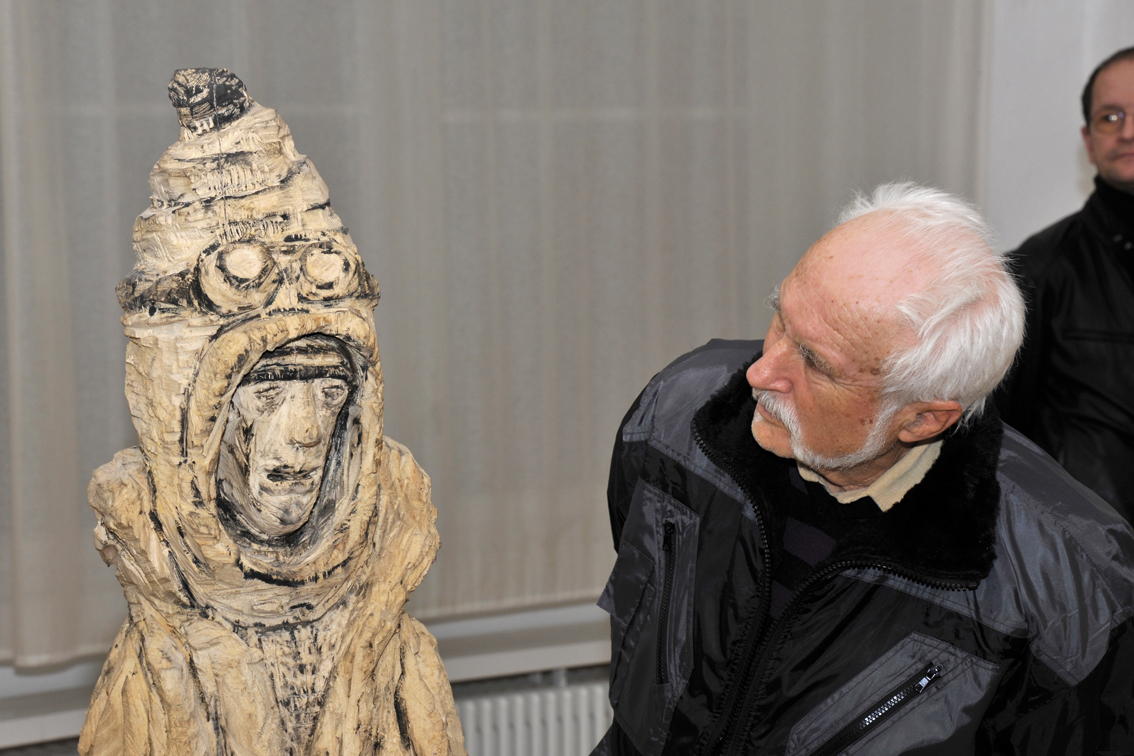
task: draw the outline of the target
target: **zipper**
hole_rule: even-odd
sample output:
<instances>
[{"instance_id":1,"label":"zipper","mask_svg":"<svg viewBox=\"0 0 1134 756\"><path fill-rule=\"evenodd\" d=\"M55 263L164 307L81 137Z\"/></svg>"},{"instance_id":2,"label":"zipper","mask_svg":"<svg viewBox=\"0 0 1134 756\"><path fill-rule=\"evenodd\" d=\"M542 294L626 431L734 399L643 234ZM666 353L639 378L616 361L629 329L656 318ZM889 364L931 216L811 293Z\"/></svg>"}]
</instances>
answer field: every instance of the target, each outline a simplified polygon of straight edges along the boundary
<instances>
[{"instance_id":1,"label":"zipper","mask_svg":"<svg viewBox=\"0 0 1134 756\"><path fill-rule=\"evenodd\" d=\"M715 753L731 756L739 751L741 739L740 734L735 729L735 723L750 721L755 703L754 691L764 690L768 682L766 666L768 658L779 652L783 642L784 630L793 618L794 613L807 592L820 582L849 569L872 569L893 574L923 585L943 590L964 590L976 587L968 584L928 580L891 565L867 560L844 560L829 565L821 571L814 573L797 590L784 608L783 613L770 630L762 649L766 650L773 639L779 639L772 654L763 656L757 673L751 676L758 683L746 689L729 727L720 732Z\"/></svg>"},{"instance_id":2,"label":"zipper","mask_svg":"<svg viewBox=\"0 0 1134 756\"><path fill-rule=\"evenodd\" d=\"M936 664L930 663L925 668L888 694L855 720L846 726L812 753L811 756L835 756L869 733L872 729L909 703L920 694L939 676L941 670Z\"/></svg>"},{"instance_id":3,"label":"zipper","mask_svg":"<svg viewBox=\"0 0 1134 756\"><path fill-rule=\"evenodd\" d=\"M764 644L760 642L763 637L767 608L770 603L771 581L771 550L766 523L758 505L763 497L758 497L743 484L734 464L709 446L705 441L697 422L692 422L693 439L704 454L730 477L752 504L754 517L760 538L761 553L764 557L766 577L761 583L756 612L748 625L741 643L741 665L738 669L739 679L725 694L725 699L713 724L698 743L696 753L706 752L706 742L717 754L726 737L735 727L738 712L736 702L747 691L752 673L752 667Z\"/></svg>"},{"instance_id":4,"label":"zipper","mask_svg":"<svg viewBox=\"0 0 1134 756\"><path fill-rule=\"evenodd\" d=\"M659 615L659 625L656 648L657 684L663 684L667 683L666 664L666 654L671 593L676 561L673 554L673 542L676 528L673 520L665 521L662 549L665 561L665 575Z\"/></svg>"},{"instance_id":5,"label":"zipper","mask_svg":"<svg viewBox=\"0 0 1134 756\"><path fill-rule=\"evenodd\" d=\"M756 523L759 530L767 577L761 582L760 601L761 613L748 627L742 645L742 665L739 669L739 678L726 694L718 715L695 748L695 753L730 754L736 752L741 738L736 731L739 723L747 721L755 704L752 692L766 687L766 651L773 639L779 637L804 594L820 581L832 575L853 568L874 569L892 574L925 586L945 590L966 590L974 588L976 584L930 580L894 566L868 560L845 560L829 565L820 572L815 573L794 593L777 622L765 634L766 610L770 601L771 550L764 519L757 504L763 500L745 486L732 461L709 446L705 441L697 422L692 422L693 438L701 451L733 480L752 504Z\"/></svg>"},{"instance_id":6,"label":"zipper","mask_svg":"<svg viewBox=\"0 0 1134 756\"><path fill-rule=\"evenodd\" d=\"M782 631L804 592L824 578L841 570L847 563L836 563L817 573L813 573L793 595L778 619L772 626L760 647L760 663L745 680L746 688L732 703L734 707L727 726L719 733L715 746L714 754L733 754L737 749L742 739L736 729L736 724L750 719L755 697L753 691L762 690L767 684L765 669L768 657L765 653L772 639L782 636ZM753 679L758 680L758 684L751 685Z\"/></svg>"}]
</instances>

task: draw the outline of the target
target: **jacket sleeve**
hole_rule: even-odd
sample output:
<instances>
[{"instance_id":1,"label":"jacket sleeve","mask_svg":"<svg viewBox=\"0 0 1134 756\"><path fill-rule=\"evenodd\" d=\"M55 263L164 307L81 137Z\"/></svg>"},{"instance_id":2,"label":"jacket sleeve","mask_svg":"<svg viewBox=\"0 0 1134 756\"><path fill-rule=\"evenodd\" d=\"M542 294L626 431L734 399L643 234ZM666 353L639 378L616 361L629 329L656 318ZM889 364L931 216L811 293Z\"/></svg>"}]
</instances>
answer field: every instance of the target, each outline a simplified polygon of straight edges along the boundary
<instances>
[{"instance_id":1,"label":"jacket sleeve","mask_svg":"<svg viewBox=\"0 0 1134 756\"><path fill-rule=\"evenodd\" d=\"M622 730L617 721L614 721L604 736L591 752L589 756L641 756L640 752L636 749Z\"/></svg>"},{"instance_id":2,"label":"jacket sleeve","mask_svg":"<svg viewBox=\"0 0 1134 756\"><path fill-rule=\"evenodd\" d=\"M1026 256L1028 244L1015 253L1022 258L1023 266L1016 276L1027 305L1024 340L1016 358L1015 364L994 395L994 401L1003 420L1029 438L1036 439L1035 421L1037 416L1036 409L1039 405L1050 347L1049 327L1051 295L1040 280L1028 269Z\"/></svg>"},{"instance_id":3,"label":"jacket sleeve","mask_svg":"<svg viewBox=\"0 0 1134 756\"><path fill-rule=\"evenodd\" d=\"M1134 618L1129 618L1111 632L1107 652L1089 675L1076 685L1068 685L1046 666L1033 658L1027 659L1015 669L1010 671L1002 685L1016 690L1010 698L995 701L982 723L978 752L1035 756L1115 756L1134 753Z\"/></svg>"},{"instance_id":4,"label":"jacket sleeve","mask_svg":"<svg viewBox=\"0 0 1134 756\"><path fill-rule=\"evenodd\" d=\"M627 519L633 494L644 456L644 441L625 441L626 431L642 404L643 396L651 390L649 385L635 400L619 425L618 433L614 443L607 492L608 505L615 552L619 550L623 527ZM615 720L604 736L591 752L590 756L640 756Z\"/></svg>"},{"instance_id":5,"label":"jacket sleeve","mask_svg":"<svg viewBox=\"0 0 1134 756\"><path fill-rule=\"evenodd\" d=\"M623 526L627 518L634 489L643 457L641 442L627 443L624 439L626 429L641 405L643 396L651 387L647 387L638 396L620 423L613 450L607 492L608 506L615 552L619 549Z\"/></svg>"}]
</instances>

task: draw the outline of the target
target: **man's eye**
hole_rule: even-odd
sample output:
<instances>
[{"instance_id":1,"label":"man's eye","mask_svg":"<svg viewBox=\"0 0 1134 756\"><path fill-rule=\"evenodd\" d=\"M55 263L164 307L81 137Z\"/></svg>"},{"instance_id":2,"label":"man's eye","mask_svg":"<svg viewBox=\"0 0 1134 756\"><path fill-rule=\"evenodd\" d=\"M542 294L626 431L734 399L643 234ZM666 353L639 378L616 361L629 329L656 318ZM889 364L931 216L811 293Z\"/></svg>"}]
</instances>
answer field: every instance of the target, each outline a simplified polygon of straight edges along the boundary
<instances>
[{"instance_id":1,"label":"man's eye","mask_svg":"<svg viewBox=\"0 0 1134 756\"><path fill-rule=\"evenodd\" d=\"M831 377L831 370L827 363L823 362L808 348L800 344L798 348L799 353L807 368L816 372L826 377Z\"/></svg>"}]
</instances>

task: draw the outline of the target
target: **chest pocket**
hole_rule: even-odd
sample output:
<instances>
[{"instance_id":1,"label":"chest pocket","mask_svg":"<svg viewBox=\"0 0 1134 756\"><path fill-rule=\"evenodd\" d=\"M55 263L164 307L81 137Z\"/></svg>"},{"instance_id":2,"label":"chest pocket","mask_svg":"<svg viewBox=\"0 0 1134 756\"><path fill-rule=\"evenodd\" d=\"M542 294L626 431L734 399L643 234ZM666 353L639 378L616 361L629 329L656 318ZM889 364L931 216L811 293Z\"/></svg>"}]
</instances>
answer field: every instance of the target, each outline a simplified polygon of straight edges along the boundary
<instances>
[{"instance_id":1,"label":"chest pocket","mask_svg":"<svg viewBox=\"0 0 1134 756\"><path fill-rule=\"evenodd\" d=\"M862 754L898 754L922 748L938 753L971 753L972 730L979 721L998 679L999 667L946 642L914 632L840 688L794 726L784 756L826 756Z\"/></svg>"},{"instance_id":2,"label":"chest pocket","mask_svg":"<svg viewBox=\"0 0 1134 756\"><path fill-rule=\"evenodd\" d=\"M696 568L698 518L688 507L656 488L639 481L623 531L616 565L597 604L611 615L612 649L610 700L620 726L643 756L656 756L663 748L674 708L687 683L692 667L693 592Z\"/></svg>"}]
</instances>

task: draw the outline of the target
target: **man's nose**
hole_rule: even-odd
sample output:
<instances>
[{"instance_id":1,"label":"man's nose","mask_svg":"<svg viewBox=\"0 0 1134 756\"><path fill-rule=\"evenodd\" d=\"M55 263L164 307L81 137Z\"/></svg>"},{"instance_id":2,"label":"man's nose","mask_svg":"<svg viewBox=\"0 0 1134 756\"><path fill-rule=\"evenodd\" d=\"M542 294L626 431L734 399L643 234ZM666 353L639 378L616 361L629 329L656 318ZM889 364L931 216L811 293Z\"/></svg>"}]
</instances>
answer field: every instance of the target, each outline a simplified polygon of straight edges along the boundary
<instances>
[{"instance_id":1,"label":"man's nose","mask_svg":"<svg viewBox=\"0 0 1134 756\"><path fill-rule=\"evenodd\" d=\"M1127 114L1122 118L1121 125L1119 132L1120 137L1125 140L1134 140L1134 113L1130 114Z\"/></svg>"},{"instance_id":2,"label":"man's nose","mask_svg":"<svg viewBox=\"0 0 1134 756\"><path fill-rule=\"evenodd\" d=\"M766 341L764 351L761 357L749 367L746 373L746 379L752 388L761 391L773 391L781 393L788 393L791 389L791 383L785 372L785 359L789 343L786 338L782 338L771 344Z\"/></svg>"}]
</instances>

